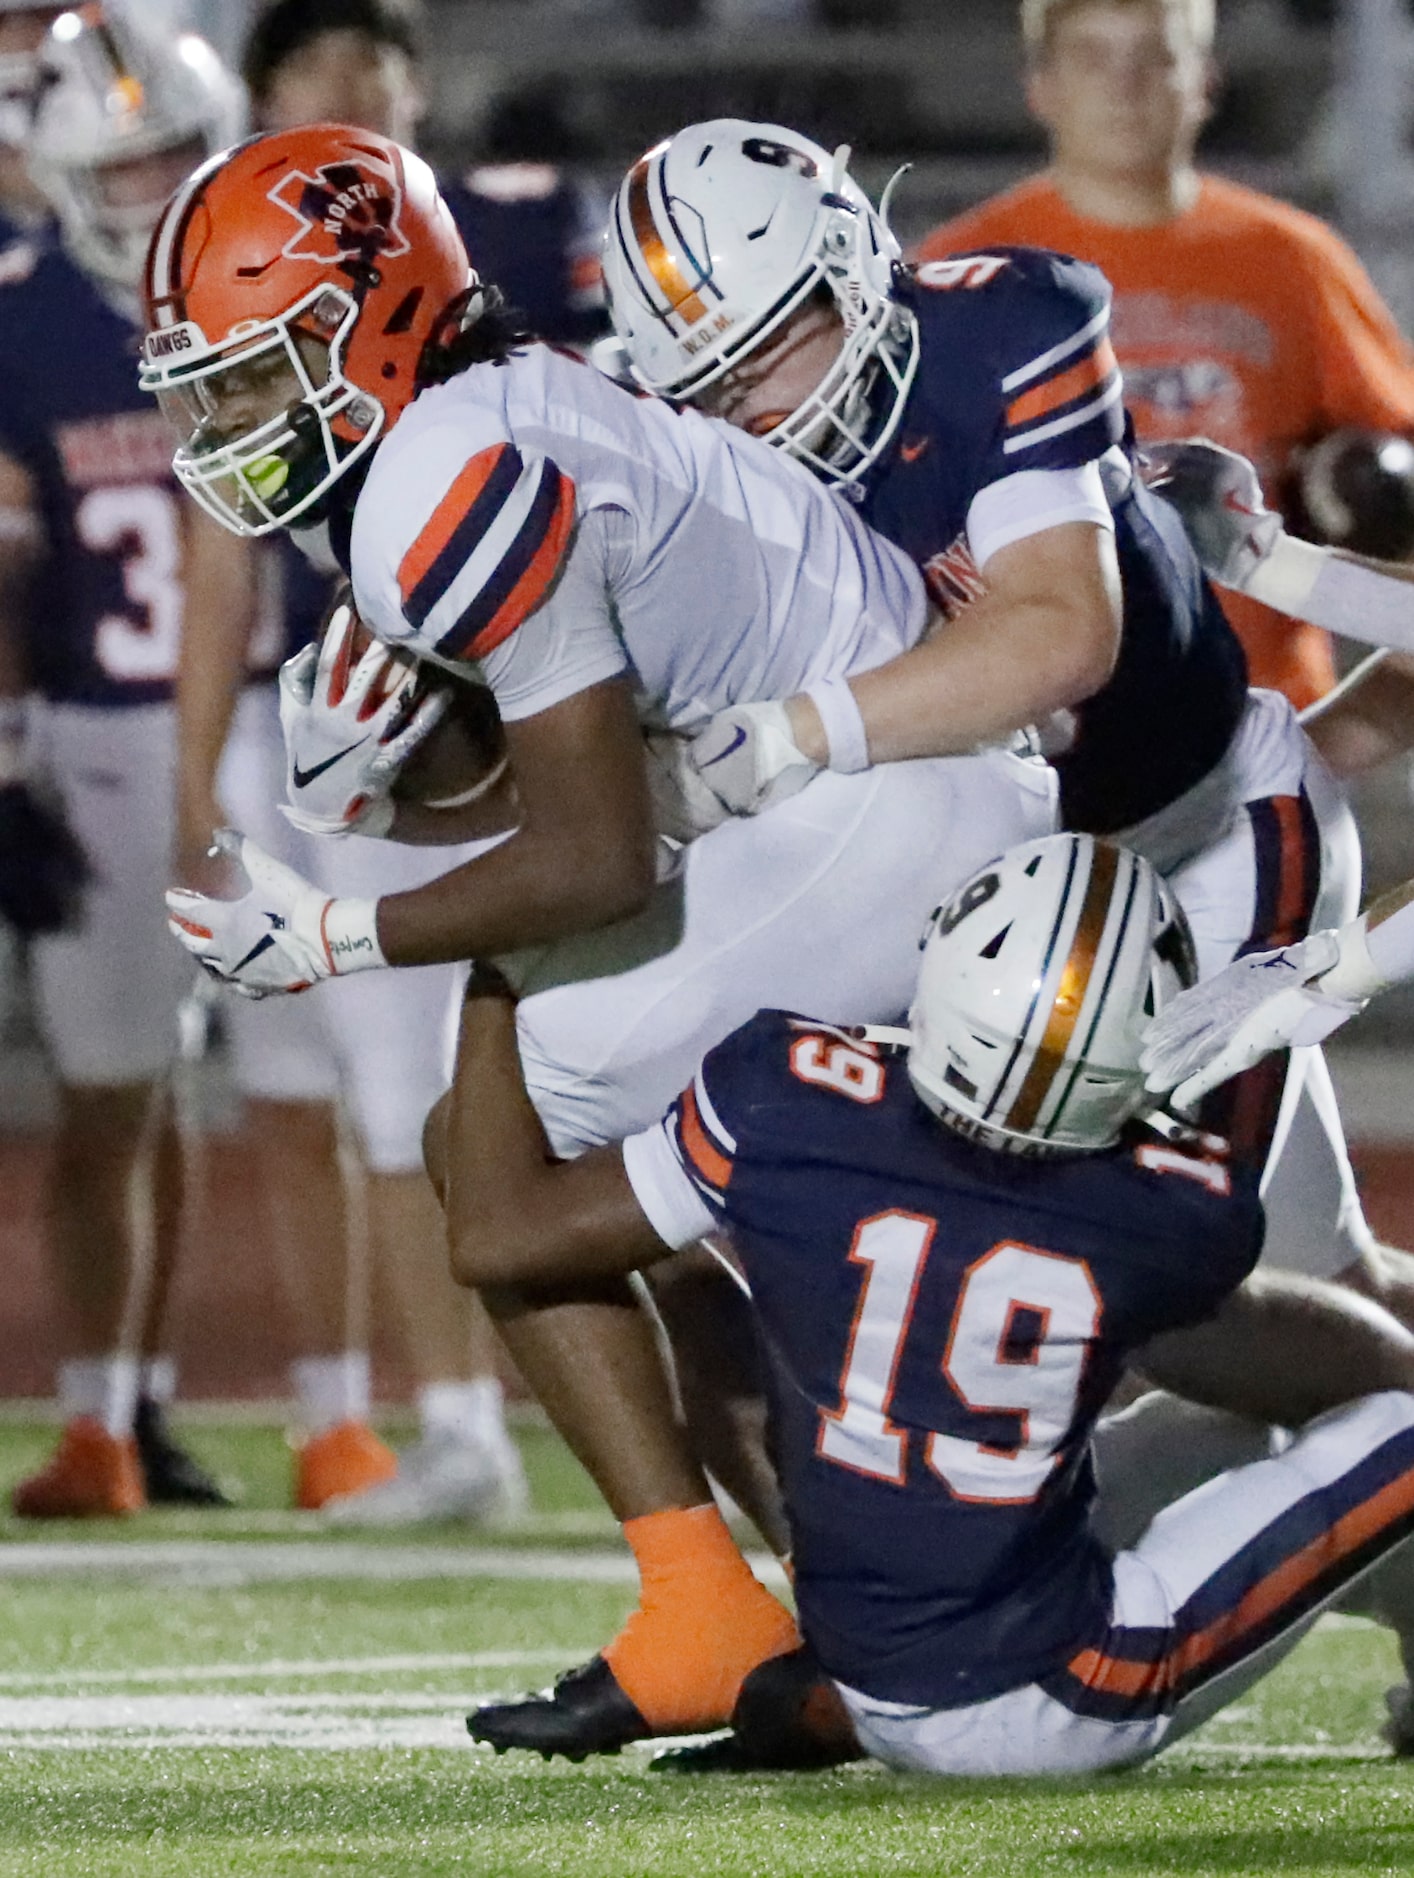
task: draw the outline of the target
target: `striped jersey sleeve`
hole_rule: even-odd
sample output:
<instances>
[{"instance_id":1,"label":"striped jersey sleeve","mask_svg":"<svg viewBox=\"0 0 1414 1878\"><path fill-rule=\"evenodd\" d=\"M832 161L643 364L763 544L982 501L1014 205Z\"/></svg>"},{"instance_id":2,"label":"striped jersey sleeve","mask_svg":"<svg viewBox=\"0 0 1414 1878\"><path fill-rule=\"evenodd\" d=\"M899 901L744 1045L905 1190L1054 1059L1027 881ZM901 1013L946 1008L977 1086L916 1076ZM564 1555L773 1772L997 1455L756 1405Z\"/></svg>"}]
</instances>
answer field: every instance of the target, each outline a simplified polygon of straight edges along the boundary
<instances>
[{"instance_id":1,"label":"striped jersey sleeve","mask_svg":"<svg viewBox=\"0 0 1414 1878\"><path fill-rule=\"evenodd\" d=\"M965 257L947 263L944 278L961 284L928 290L937 270L919 269L918 281L926 297L950 306L955 352L949 367L957 403L973 412L983 456L979 486L1027 471L1069 470L1097 460L1125 437L1124 387L1110 335L1111 289L1098 269L1068 257L1034 249L1002 249L986 257L987 268L969 276Z\"/></svg>"},{"instance_id":2,"label":"striped jersey sleeve","mask_svg":"<svg viewBox=\"0 0 1414 1878\"><path fill-rule=\"evenodd\" d=\"M626 1172L641 1207L659 1237L674 1248L687 1245L724 1224L739 1145L708 1085L731 1080L713 1074L733 1053L734 1037L711 1053L661 1121L622 1145Z\"/></svg>"},{"instance_id":3,"label":"striped jersey sleeve","mask_svg":"<svg viewBox=\"0 0 1414 1878\"><path fill-rule=\"evenodd\" d=\"M356 511L352 543L352 573L361 611L382 637L401 640L421 655L452 663L479 661L502 645L546 598L567 556L575 523L575 484L549 456L520 448L511 437L484 425L477 434L460 425L411 426L405 417L417 449L404 448L403 426L381 447Z\"/></svg>"}]
</instances>

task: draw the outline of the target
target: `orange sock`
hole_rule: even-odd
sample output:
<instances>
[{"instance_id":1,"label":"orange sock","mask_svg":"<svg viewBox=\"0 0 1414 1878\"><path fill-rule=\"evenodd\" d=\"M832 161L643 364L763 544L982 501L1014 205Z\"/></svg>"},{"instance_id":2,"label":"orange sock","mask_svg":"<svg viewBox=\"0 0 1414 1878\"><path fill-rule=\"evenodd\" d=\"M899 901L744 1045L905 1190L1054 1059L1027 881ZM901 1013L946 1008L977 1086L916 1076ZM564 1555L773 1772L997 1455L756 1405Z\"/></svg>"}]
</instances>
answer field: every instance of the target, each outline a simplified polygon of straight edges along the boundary
<instances>
[{"instance_id":1,"label":"orange sock","mask_svg":"<svg viewBox=\"0 0 1414 1878\"><path fill-rule=\"evenodd\" d=\"M792 1615L754 1577L714 1504L643 1515L624 1524L623 1531L640 1569L640 1603L614 1641L602 1652L618 1683L653 1729L659 1732L693 1732L727 1723L744 1678L761 1662L795 1648L801 1640Z\"/></svg>"}]
</instances>

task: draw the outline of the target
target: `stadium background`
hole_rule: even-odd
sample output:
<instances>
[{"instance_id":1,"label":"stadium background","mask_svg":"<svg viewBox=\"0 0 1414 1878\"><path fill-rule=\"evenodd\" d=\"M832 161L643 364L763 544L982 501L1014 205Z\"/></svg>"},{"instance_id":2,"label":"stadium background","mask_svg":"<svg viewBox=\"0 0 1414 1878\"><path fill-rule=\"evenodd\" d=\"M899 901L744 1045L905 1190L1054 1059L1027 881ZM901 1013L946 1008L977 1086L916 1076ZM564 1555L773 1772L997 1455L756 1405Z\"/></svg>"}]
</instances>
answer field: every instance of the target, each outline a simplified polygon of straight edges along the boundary
<instances>
[{"instance_id":1,"label":"stadium background","mask_svg":"<svg viewBox=\"0 0 1414 1878\"><path fill-rule=\"evenodd\" d=\"M1024 106L1012 0L429 0L427 36L431 110L423 141L429 156L448 170L489 161L557 161L605 193L640 150L684 121L727 113L788 121L826 142L853 142L858 174L876 192L901 162L914 166L896 196L895 219L904 241L1036 168L1044 149ZM1221 97L1202 152L1206 165L1327 216L1352 240L1408 329L1414 325L1414 20L1405 0L1225 0L1220 9ZM201 1150L201 1190L190 1221L191 1249L179 1275L175 1336L186 1399L280 1396L289 1357L279 1316L261 1307L273 1281L244 1178L239 1111L217 1054L180 1072L183 1123ZM49 1078L27 1014L22 959L0 931L0 1270L0 1396L47 1397L57 1353L41 1269L38 1230ZM1387 998L1333 1054L1372 1224L1393 1242L1414 1248L1414 992ZM1379 887L1410 873L1411 777L1394 765L1357 792L1371 886ZM166 11L203 31L234 61L253 13L251 0L169 0ZM399 1398L406 1382L385 1360L376 1365L381 1396ZM380 1343L375 1312L369 1326L376 1363Z\"/></svg>"}]
</instances>

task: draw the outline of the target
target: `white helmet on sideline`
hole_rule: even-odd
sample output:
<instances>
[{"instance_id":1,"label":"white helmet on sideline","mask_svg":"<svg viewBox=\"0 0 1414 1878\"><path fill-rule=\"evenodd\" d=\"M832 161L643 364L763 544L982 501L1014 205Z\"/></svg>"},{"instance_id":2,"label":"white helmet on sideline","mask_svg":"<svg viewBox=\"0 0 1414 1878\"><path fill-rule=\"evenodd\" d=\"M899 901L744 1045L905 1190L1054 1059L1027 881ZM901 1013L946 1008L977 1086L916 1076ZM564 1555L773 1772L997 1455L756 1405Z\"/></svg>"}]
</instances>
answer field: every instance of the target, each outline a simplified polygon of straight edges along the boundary
<instances>
[{"instance_id":1,"label":"white helmet on sideline","mask_svg":"<svg viewBox=\"0 0 1414 1878\"><path fill-rule=\"evenodd\" d=\"M243 134L245 114L244 90L206 41L193 34L162 35L151 25L98 6L87 6L57 19L41 52L41 77L28 148L31 174L58 214L66 244L81 265L118 286L137 288L151 233L170 193L190 170ZM125 165L171 156L173 174L133 187L122 186Z\"/></svg>"},{"instance_id":2,"label":"white helmet on sideline","mask_svg":"<svg viewBox=\"0 0 1414 1878\"><path fill-rule=\"evenodd\" d=\"M631 169L617 193L605 246L604 273L611 311L635 380L650 391L689 401L750 355L819 289L831 295L845 330L841 353L811 396L766 437L833 482L852 483L876 460L894 433L918 364L917 320L891 293L900 249L886 222L847 172L848 147L831 154L804 136L781 126L723 119L689 126L650 151Z\"/></svg>"},{"instance_id":3,"label":"white helmet on sideline","mask_svg":"<svg viewBox=\"0 0 1414 1878\"><path fill-rule=\"evenodd\" d=\"M1139 1055L1144 1028L1160 1006L1196 977L1187 923L1169 887L1150 864L1126 848L1082 834L1058 834L1017 847L972 877L930 921L915 999L909 1015L909 1074L920 1100L947 1124L988 1145L1019 1153L1096 1150L1108 1146L1147 1100Z\"/></svg>"}]
</instances>

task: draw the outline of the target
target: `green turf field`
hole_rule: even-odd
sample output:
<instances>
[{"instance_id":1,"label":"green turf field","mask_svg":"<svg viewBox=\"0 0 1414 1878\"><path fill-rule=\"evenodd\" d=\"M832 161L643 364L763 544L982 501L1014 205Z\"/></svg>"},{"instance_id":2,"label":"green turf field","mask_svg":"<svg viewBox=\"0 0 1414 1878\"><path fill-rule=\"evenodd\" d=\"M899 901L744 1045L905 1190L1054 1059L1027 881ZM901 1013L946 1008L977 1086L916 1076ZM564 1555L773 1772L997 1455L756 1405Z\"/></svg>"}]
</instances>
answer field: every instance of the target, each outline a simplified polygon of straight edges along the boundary
<instances>
[{"instance_id":1,"label":"green turf field","mask_svg":"<svg viewBox=\"0 0 1414 1878\"><path fill-rule=\"evenodd\" d=\"M655 1775L646 1749L578 1768L474 1750L461 1724L472 1701L544 1682L607 1638L632 1599L632 1574L582 1477L541 1429L523 1435L538 1505L532 1523L512 1535L437 1531L345 1538L283 1510L289 1459L274 1429L199 1429L193 1445L247 1490L234 1514L149 1515L120 1526L0 1529L0 1874L150 1874L173 1878L302 1874L566 1874L573 1878L764 1878L990 1874L1366 1874L1414 1872L1414 1765L1389 1762L1378 1737L1382 1692L1397 1674L1391 1640L1356 1620L1327 1620L1275 1677L1170 1756L1141 1774L1068 1785L922 1784L869 1768L745 1781ZM0 1426L0 1484L14 1479L47 1450L51 1429Z\"/></svg>"}]
</instances>

